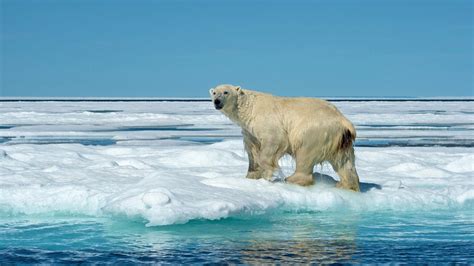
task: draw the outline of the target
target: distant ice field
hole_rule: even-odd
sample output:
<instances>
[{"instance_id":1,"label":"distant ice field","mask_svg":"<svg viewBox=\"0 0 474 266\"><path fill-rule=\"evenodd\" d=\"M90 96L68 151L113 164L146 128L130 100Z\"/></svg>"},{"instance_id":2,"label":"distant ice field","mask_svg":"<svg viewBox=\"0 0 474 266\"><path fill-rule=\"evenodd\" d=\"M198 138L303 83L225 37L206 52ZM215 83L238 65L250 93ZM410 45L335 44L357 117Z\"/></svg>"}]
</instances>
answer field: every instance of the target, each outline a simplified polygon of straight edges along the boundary
<instances>
[{"instance_id":1,"label":"distant ice field","mask_svg":"<svg viewBox=\"0 0 474 266\"><path fill-rule=\"evenodd\" d=\"M315 166L316 186L301 187L285 183L283 179L294 171L294 161L287 156L280 160L281 171L275 173L273 182L245 179L248 159L244 151L240 129L212 107L211 102L0 102L0 225L0 232L7 232L0 240L0 254L13 254L11 258L19 258L15 246L22 247L21 237L29 234L23 228L50 226L66 229L69 225L79 230L102 227L113 221L124 221L134 228L171 228L173 239L185 239L183 235L174 235L181 230L189 230L195 234L213 227L223 228L221 233L214 232L212 236L225 237L225 224L231 228L260 231L259 221L272 224L288 223L290 232L300 219L303 225L314 226L311 221L323 225L328 222L334 234L342 217L362 217L356 225L370 223L373 216L378 226L354 232L354 241L363 246L383 236L382 231L403 220L409 224L417 219L436 231L434 235L401 225L398 229L403 237L407 233L414 234L412 239L424 239L430 244L438 238L441 252L453 252L443 249L451 236L464 251L446 261L474 262L465 252L473 253L474 223L474 107L472 102L373 102L337 102L333 103L355 124L358 133L355 147L357 168L360 175L362 194L334 188L338 177L328 164ZM371 260L356 252L335 262L410 261L393 254L386 260ZM49 255L42 261L43 252L53 249L48 241L38 243L30 249L39 249L38 262L59 262ZM93 245L86 241L78 245L64 243L73 253ZM290 259L286 262L326 262L305 256L306 260ZM272 237L269 231L263 238L279 242L282 237L281 232ZM125 248L114 242L100 251ZM199 261L169 259L162 262L186 263ZM445 221L442 227L430 227L440 219ZM113 226L114 238L119 232L123 226ZM308 235L325 234L321 228ZM240 257L230 262L245 263ZM254 262L267 263L272 261L263 259ZM374 238L366 239L366 234L374 234ZM314 243L307 244L314 250Z\"/></svg>"},{"instance_id":2,"label":"distant ice field","mask_svg":"<svg viewBox=\"0 0 474 266\"><path fill-rule=\"evenodd\" d=\"M0 102L0 143L15 144L25 144L74 143L96 145L110 145L114 144L127 145L158 145L175 140L194 143L209 143L240 138L240 129L213 108L209 102L64 102ZM356 146L382 147L393 146L421 146L474 147L474 118L473 102L374 102L334 102L357 127L358 135Z\"/></svg>"}]
</instances>

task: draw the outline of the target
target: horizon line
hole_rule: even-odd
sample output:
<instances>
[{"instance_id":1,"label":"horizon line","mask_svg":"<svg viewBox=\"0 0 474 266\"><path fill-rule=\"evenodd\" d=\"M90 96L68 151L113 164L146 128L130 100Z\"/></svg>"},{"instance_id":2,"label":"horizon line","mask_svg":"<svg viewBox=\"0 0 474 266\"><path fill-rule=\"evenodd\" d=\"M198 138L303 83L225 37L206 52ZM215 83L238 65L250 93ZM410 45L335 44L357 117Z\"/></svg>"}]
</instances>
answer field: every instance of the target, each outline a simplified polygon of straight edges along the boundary
<instances>
[{"instance_id":1,"label":"horizon line","mask_svg":"<svg viewBox=\"0 0 474 266\"><path fill-rule=\"evenodd\" d=\"M5 96L0 96L0 102L62 102L60 101L69 102L126 102L202 102L212 101L208 98L200 97L43 97ZM330 101L348 101L352 102L369 101L430 101L457 102L455 101L469 102L474 101L474 96L445 96L423 97L409 97L411 96L403 97L395 97L386 96L382 97L310 97L313 98L318 98Z\"/></svg>"}]
</instances>

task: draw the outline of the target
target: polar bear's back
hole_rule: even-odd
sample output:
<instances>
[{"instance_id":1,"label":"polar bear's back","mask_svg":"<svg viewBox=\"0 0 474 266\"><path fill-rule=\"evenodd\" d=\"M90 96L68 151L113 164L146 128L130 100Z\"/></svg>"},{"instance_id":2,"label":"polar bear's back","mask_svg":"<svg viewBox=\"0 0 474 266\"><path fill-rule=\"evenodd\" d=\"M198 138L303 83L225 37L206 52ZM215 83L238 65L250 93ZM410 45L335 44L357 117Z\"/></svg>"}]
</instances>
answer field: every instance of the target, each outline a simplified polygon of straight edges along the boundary
<instances>
[{"instance_id":1,"label":"polar bear's back","mask_svg":"<svg viewBox=\"0 0 474 266\"><path fill-rule=\"evenodd\" d=\"M300 97L282 97L254 91L250 91L253 95L253 116L257 116L261 117L260 121L265 124L267 128L273 128L274 132L279 129L283 129L295 143L307 138L308 134L314 136L334 136L338 138L346 131L349 130L354 140L356 135L355 129L350 121L332 104L328 101L316 98ZM322 139L319 141L326 141Z\"/></svg>"},{"instance_id":2,"label":"polar bear's back","mask_svg":"<svg viewBox=\"0 0 474 266\"><path fill-rule=\"evenodd\" d=\"M343 121L347 120L339 110L332 104L328 101L316 98L298 97L293 98L291 97L279 97L273 96L272 103L267 102L265 107L268 111L269 104L274 105L273 109L277 111L281 117L281 119L286 121L285 123L288 125L289 129L294 128L304 128L313 125L320 127L326 124L337 124Z\"/></svg>"},{"instance_id":3,"label":"polar bear's back","mask_svg":"<svg viewBox=\"0 0 474 266\"><path fill-rule=\"evenodd\" d=\"M334 105L325 100L314 98L298 97L294 98L286 97L276 97L282 106L282 108L288 111L294 111L300 114L309 114L313 115L324 114L334 116L334 115L338 116L342 115Z\"/></svg>"},{"instance_id":4,"label":"polar bear's back","mask_svg":"<svg viewBox=\"0 0 474 266\"><path fill-rule=\"evenodd\" d=\"M327 101L322 99L305 97L282 97L260 92L247 90L247 93L249 93L253 96L251 101L253 115L257 115L271 116L277 118L280 120L288 120L284 123L290 123L292 127L304 126L298 123L307 124L316 121L321 122L321 120L334 122L334 120L338 121L347 120L339 110L334 105Z\"/></svg>"}]
</instances>

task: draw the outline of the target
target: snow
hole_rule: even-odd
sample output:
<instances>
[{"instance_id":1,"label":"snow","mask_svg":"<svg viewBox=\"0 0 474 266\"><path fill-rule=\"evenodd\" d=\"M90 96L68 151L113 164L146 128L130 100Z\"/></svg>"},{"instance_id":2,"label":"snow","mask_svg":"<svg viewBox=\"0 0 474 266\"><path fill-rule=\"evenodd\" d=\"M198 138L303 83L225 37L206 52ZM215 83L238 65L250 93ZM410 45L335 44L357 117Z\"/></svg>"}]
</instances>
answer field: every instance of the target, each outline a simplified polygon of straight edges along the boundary
<instances>
[{"instance_id":1,"label":"snow","mask_svg":"<svg viewBox=\"0 0 474 266\"><path fill-rule=\"evenodd\" d=\"M362 184L363 193L356 193L335 188L336 175L327 164L315 167L316 186L301 187L285 183L283 179L294 170L294 162L286 156L280 160L281 170L275 174L274 182L245 179L247 160L238 129L208 103L198 102L189 103L143 102L138 103L116 102L91 103L87 102L9 102L0 104L0 213L11 215L63 214L101 216L122 216L144 221L149 226L183 223L195 219L219 219L237 215L254 215L278 210L295 211L305 210L338 212L405 211L425 211L459 209L472 209L474 200L473 134L474 114L471 102L336 102L337 106L356 124L359 139L372 143L372 147L356 146L357 166ZM411 141L407 146L377 145L379 139L388 140L399 139Z\"/></svg>"}]
</instances>

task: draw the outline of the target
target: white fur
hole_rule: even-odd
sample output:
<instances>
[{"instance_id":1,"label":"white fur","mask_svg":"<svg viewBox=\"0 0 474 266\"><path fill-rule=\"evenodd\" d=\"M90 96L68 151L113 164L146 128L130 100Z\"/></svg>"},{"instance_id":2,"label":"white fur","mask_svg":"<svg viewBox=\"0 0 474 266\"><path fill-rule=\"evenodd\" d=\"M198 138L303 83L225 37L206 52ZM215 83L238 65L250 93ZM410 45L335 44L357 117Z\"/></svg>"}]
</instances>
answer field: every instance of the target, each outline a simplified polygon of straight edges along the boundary
<instances>
[{"instance_id":1,"label":"white fur","mask_svg":"<svg viewBox=\"0 0 474 266\"><path fill-rule=\"evenodd\" d=\"M359 179L355 167L355 159L352 145L356 135L355 129L350 121L332 104L324 100L312 98L299 98L279 97L264 93L244 89L230 85L220 85L210 91L213 102L218 101L220 110L234 122L241 127L244 138L245 148L249 156L249 166L247 177L255 179L261 178L270 179L273 173L278 167L278 160L285 154L289 154L296 159L296 170L294 174L287 178L288 182L304 185L313 185L312 173L314 165L327 161L331 164L341 178L338 187L359 191Z\"/></svg>"}]
</instances>

